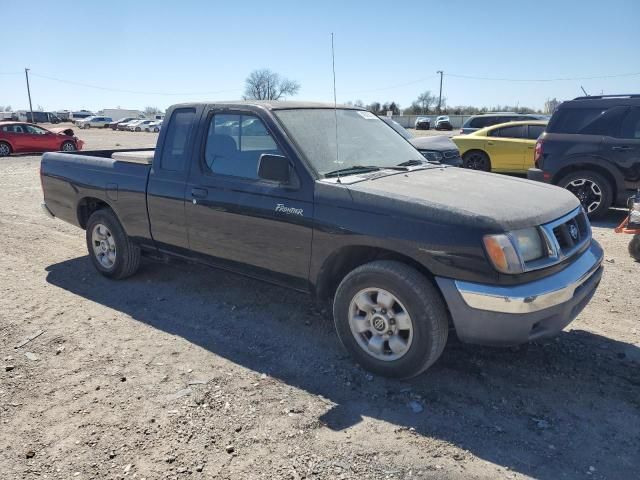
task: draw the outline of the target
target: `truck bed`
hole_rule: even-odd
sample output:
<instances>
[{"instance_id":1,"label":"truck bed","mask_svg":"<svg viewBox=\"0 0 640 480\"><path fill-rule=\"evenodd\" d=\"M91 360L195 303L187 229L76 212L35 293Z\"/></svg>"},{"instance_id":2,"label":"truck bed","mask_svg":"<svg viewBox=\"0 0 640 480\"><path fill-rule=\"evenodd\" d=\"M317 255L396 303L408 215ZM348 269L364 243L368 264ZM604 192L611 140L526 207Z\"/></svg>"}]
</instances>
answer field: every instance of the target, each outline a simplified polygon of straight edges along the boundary
<instances>
[{"instance_id":1,"label":"truck bed","mask_svg":"<svg viewBox=\"0 0 640 480\"><path fill-rule=\"evenodd\" d=\"M150 233L146 202L146 186L149 172L151 167L149 158L153 155L153 148L145 149L128 149L75 152L50 152L43 155L41 163L41 179L47 207L53 215L78 226L84 227L83 207L90 202L101 202L110 206L119 218L128 235L143 242L150 241Z\"/></svg>"}]
</instances>

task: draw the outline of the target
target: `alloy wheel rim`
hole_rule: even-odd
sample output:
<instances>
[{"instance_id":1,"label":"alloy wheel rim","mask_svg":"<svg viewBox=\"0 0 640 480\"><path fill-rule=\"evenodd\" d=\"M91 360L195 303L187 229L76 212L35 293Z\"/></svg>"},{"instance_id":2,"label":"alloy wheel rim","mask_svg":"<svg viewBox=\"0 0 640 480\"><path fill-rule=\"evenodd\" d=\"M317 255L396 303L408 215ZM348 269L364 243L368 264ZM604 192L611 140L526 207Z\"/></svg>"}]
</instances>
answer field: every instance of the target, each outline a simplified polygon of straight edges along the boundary
<instances>
[{"instance_id":1,"label":"alloy wheel rim","mask_svg":"<svg viewBox=\"0 0 640 480\"><path fill-rule=\"evenodd\" d=\"M74 145L72 143L68 142L63 145L63 151L74 151L75 149Z\"/></svg>"},{"instance_id":2,"label":"alloy wheel rim","mask_svg":"<svg viewBox=\"0 0 640 480\"><path fill-rule=\"evenodd\" d=\"M115 241L111 232L104 224L98 223L93 227L91 239L94 255L100 264L107 269L111 269L115 263L116 259L116 246Z\"/></svg>"},{"instance_id":3,"label":"alloy wheel rim","mask_svg":"<svg viewBox=\"0 0 640 480\"><path fill-rule=\"evenodd\" d=\"M5 144L0 144L0 155L3 156L8 156L10 152L10 151L9 147Z\"/></svg>"},{"instance_id":4,"label":"alloy wheel rim","mask_svg":"<svg viewBox=\"0 0 640 480\"><path fill-rule=\"evenodd\" d=\"M359 346L369 355L379 360L388 362L398 360L406 354L411 346L413 338L413 323L407 310L397 297L388 291L380 288L369 288L359 291L351 300L349 308L349 324L351 332Z\"/></svg>"},{"instance_id":5,"label":"alloy wheel rim","mask_svg":"<svg viewBox=\"0 0 640 480\"><path fill-rule=\"evenodd\" d=\"M478 154L474 154L469 157L469 160L468 164L469 168L476 170L484 170L485 168L485 164L484 157Z\"/></svg>"},{"instance_id":6,"label":"alloy wheel rim","mask_svg":"<svg viewBox=\"0 0 640 480\"><path fill-rule=\"evenodd\" d=\"M577 179L573 180L564 187L577 197L587 213L591 213L599 207L602 201L602 190L598 184L588 179Z\"/></svg>"}]
</instances>

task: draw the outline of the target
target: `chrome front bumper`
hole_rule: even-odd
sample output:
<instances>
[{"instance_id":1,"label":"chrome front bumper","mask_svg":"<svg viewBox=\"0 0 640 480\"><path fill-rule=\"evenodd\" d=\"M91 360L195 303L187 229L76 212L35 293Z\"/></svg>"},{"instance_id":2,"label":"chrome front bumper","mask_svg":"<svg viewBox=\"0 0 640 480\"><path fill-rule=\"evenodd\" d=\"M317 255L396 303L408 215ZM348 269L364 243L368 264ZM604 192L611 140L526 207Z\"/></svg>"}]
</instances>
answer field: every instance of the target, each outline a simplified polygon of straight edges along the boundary
<instances>
[{"instance_id":1,"label":"chrome front bumper","mask_svg":"<svg viewBox=\"0 0 640 480\"><path fill-rule=\"evenodd\" d=\"M514 345L557 334L577 316L592 298L602 276L603 250L593 239L588 249L563 270L539 280L514 286L499 286L452 280L438 277L436 279L446 301L458 336L462 341L488 345Z\"/></svg>"},{"instance_id":2,"label":"chrome front bumper","mask_svg":"<svg viewBox=\"0 0 640 480\"><path fill-rule=\"evenodd\" d=\"M468 306L477 309L506 313L530 313L549 308L564 303L572 298L576 289L587 281L600 267L602 260L603 253L601 248L596 242L592 242L591 247L569 266L560 272L536 281L521 285L504 287L460 281L455 281L456 288Z\"/></svg>"}]
</instances>

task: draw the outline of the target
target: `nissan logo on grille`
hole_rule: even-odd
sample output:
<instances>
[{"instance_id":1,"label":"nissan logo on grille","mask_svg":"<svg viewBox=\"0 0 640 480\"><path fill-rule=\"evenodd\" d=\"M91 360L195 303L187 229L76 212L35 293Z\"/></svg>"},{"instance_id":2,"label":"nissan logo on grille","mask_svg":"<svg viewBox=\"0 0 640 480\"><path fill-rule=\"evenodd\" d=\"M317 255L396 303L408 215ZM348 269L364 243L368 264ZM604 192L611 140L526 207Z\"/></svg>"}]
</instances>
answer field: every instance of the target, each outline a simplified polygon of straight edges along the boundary
<instances>
[{"instance_id":1,"label":"nissan logo on grille","mask_svg":"<svg viewBox=\"0 0 640 480\"><path fill-rule=\"evenodd\" d=\"M571 238L576 242L579 238L579 232L578 228L575 223L571 223L568 227Z\"/></svg>"}]
</instances>

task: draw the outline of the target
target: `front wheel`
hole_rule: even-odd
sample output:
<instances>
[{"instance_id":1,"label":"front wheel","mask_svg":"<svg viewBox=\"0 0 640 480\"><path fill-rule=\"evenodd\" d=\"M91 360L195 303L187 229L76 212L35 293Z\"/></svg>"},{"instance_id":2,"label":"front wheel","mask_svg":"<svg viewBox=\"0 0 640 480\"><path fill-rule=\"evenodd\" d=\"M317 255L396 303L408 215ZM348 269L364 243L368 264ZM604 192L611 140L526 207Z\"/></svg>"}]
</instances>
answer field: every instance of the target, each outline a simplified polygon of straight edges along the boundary
<instances>
[{"instance_id":1,"label":"front wheel","mask_svg":"<svg viewBox=\"0 0 640 480\"><path fill-rule=\"evenodd\" d=\"M636 261L640 262L640 234L635 234L632 238L628 246L628 250L631 257L635 259Z\"/></svg>"},{"instance_id":2,"label":"front wheel","mask_svg":"<svg viewBox=\"0 0 640 480\"><path fill-rule=\"evenodd\" d=\"M358 267L348 274L339 285L334 300L333 310L335 326L341 342L362 367L380 375L396 378L408 378L418 375L429 367L439 358L447 341L448 329L448 316L444 303L435 287L420 272L405 264L394 261L375 261Z\"/></svg>"},{"instance_id":3,"label":"front wheel","mask_svg":"<svg viewBox=\"0 0 640 480\"><path fill-rule=\"evenodd\" d=\"M90 216L86 226L86 238L89 255L94 266L102 275L115 279L121 279L131 276L138 270L140 263L140 247L129 238L114 213L110 210L103 209L95 212Z\"/></svg>"},{"instance_id":4,"label":"front wheel","mask_svg":"<svg viewBox=\"0 0 640 480\"><path fill-rule=\"evenodd\" d=\"M590 218L597 218L603 216L608 210L612 204L613 190L609 182L603 176L596 172L582 170L570 174L561 179L558 183L559 186L568 190L575 195Z\"/></svg>"},{"instance_id":5,"label":"front wheel","mask_svg":"<svg viewBox=\"0 0 640 480\"><path fill-rule=\"evenodd\" d=\"M65 141L61 146L61 150L67 152L74 151L76 150L76 146L74 142L70 141Z\"/></svg>"}]
</instances>

